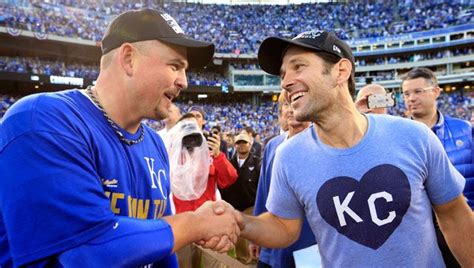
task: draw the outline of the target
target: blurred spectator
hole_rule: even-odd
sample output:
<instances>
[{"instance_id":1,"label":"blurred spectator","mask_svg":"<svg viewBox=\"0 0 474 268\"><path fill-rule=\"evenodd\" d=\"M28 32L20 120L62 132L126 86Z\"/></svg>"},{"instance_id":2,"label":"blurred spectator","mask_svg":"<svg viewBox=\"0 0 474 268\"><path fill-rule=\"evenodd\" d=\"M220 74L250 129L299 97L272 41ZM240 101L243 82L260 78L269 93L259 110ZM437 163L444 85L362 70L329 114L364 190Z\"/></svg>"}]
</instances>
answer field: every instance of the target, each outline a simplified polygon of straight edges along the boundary
<instances>
[{"instance_id":1,"label":"blurred spectator","mask_svg":"<svg viewBox=\"0 0 474 268\"><path fill-rule=\"evenodd\" d=\"M368 106L368 100L369 96L376 94L379 95L383 95L387 94L385 88L380 85L376 84L368 84L360 89L357 95L355 103L357 108L359 112L364 113L383 114L387 114L387 107L375 108L370 109Z\"/></svg>"},{"instance_id":2,"label":"blurred spectator","mask_svg":"<svg viewBox=\"0 0 474 268\"><path fill-rule=\"evenodd\" d=\"M279 101L279 110L281 110L281 118L285 118L288 131L277 136L269 141L265 147L258 187L254 213L255 216L267 212L266 205L268 197L272 175L272 171L273 163L277 148L283 143L294 136L311 126L309 122L299 122L295 120L291 106L285 99L282 93L280 94ZM308 222L305 217L299 238L290 247L279 249L261 248L253 244L249 245L249 251L251 256L259 259L256 267L279 267L292 268L296 266L294 261L293 252L313 245L317 242Z\"/></svg>"},{"instance_id":3,"label":"blurred spectator","mask_svg":"<svg viewBox=\"0 0 474 268\"><path fill-rule=\"evenodd\" d=\"M218 124L224 133L238 133L246 126L252 127L256 132L260 134L262 140L266 141L269 138L280 134L281 129L278 122L278 106L276 102L268 101L263 101L259 106L254 106L246 102L226 102L219 103L207 103L199 104L203 111L208 114L208 121L213 124ZM463 96L458 92L447 94L441 94L437 101L438 109L444 114L465 120L470 120L472 112L471 106L474 106L471 102L472 97L466 96L466 92ZM396 93L396 106L388 109L388 114L405 117L406 110L401 94ZM18 98L6 95L0 95L0 119L5 112ZM164 126L164 123L151 120L144 120L145 123L157 131L161 130ZM187 111L192 105L177 102L177 106L183 111ZM206 131L210 130L210 126L203 126Z\"/></svg>"},{"instance_id":4,"label":"blurred spectator","mask_svg":"<svg viewBox=\"0 0 474 268\"><path fill-rule=\"evenodd\" d=\"M251 152L251 140L248 134L243 132L235 137L235 144L237 151L235 155L230 161L231 163L237 171L238 175L237 181L226 189L221 189L222 198L230 204L236 209L248 215L252 215L253 211L260 172L261 165L260 161L260 157ZM244 263L250 263L251 259L248 253L248 241L240 237L235 246L237 259Z\"/></svg>"},{"instance_id":5,"label":"blurred spectator","mask_svg":"<svg viewBox=\"0 0 474 268\"><path fill-rule=\"evenodd\" d=\"M228 148L227 142L224 138L223 140L223 136L221 133L221 127L218 125L213 125L210 132L211 133L214 135L219 135L219 136L221 140L220 151L226 155L226 157L227 157L227 146ZM229 159L230 160L231 158L226 158Z\"/></svg>"},{"instance_id":6,"label":"blurred spectator","mask_svg":"<svg viewBox=\"0 0 474 268\"><path fill-rule=\"evenodd\" d=\"M256 141L255 136L256 138L257 133L252 127L248 126L245 126L241 133L245 133L250 137L250 141L251 149L252 154L257 155L255 156L261 157L262 153L262 145L260 142Z\"/></svg>"},{"instance_id":7,"label":"blurred spectator","mask_svg":"<svg viewBox=\"0 0 474 268\"><path fill-rule=\"evenodd\" d=\"M181 117L181 112L179 108L176 104L172 103L171 104L168 110L168 116L167 118L163 120L164 126L161 130L157 132L160 136L165 144L166 148L168 148L170 144L169 137L169 132L171 128L173 128Z\"/></svg>"}]
</instances>

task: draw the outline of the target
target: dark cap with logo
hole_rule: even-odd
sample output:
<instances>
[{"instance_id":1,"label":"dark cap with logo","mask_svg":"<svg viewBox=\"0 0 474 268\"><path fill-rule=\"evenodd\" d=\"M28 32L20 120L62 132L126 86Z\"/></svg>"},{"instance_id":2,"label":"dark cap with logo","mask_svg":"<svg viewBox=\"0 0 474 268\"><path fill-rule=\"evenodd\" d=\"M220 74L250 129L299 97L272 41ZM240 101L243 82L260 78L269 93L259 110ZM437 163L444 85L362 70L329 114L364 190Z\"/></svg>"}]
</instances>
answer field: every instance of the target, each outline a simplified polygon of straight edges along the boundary
<instances>
[{"instance_id":1,"label":"dark cap with logo","mask_svg":"<svg viewBox=\"0 0 474 268\"><path fill-rule=\"evenodd\" d=\"M309 31L298 34L294 39L288 39L277 37L271 37L264 40L261 45L258 52L258 58L259 64L264 71L274 75L280 75L280 70L282 63L282 59L289 46L296 46L305 48L316 51L322 51L343 58L349 59L352 64L352 72L355 72L354 58L351 49L348 44L338 38L334 33L325 31Z\"/></svg>"},{"instance_id":2,"label":"dark cap with logo","mask_svg":"<svg viewBox=\"0 0 474 268\"><path fill-rule=\"evenodd\" d=\"M171 16L163 12L151 9L142 9L125 12L119 15L111 22L102 40L101 48L103 55L127 42L131 43L135 42L151 40L158 40L168 44L179 46L187 49L187 58L190 67L202 67L207 65L212 59L214 52L214 45L211 43L195 40L186 36L181 28Z\"/></svg>"}]
</instances>

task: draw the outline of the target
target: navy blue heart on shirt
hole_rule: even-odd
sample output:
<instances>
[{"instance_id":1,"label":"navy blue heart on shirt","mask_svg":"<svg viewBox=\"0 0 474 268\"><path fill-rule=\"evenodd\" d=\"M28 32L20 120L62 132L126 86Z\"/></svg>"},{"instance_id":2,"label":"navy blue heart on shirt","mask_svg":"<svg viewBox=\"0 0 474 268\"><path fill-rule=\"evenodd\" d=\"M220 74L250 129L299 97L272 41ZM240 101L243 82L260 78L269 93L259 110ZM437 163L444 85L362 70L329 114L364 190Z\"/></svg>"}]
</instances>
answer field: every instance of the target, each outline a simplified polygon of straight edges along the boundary
<instances>
[{"instance_id":1,"label":"navy blue heart on shirt","mask_svg":"<svg viewBox=\"0 0 474 268\"><path fill-rule=\"evenodd\" d=\"M318 192L316 200L318 208L323 219L341 234L358 243L373 249L378 249L387 240L400 224L404 216L410 205L411 197L410 185L407 177L402 170L392 165L384 164L375 167L366 172L360 181L350 177L335 177L325 182L321 187Z\"/></svg>"}]
</instances>

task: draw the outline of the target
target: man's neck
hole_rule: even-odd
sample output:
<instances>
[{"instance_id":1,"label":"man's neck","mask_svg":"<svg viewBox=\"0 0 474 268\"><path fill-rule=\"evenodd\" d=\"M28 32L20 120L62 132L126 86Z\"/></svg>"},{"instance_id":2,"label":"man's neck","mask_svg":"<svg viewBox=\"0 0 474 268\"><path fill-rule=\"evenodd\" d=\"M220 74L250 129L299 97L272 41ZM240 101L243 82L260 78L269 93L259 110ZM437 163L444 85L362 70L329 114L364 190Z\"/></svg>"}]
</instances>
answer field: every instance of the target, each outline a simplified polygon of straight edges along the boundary
<instances>
[{"instance_id":1,"label":"man's neck","mask_svg":"<svg viewBox=\"0 0 474 268\"><path fill-rule=\"evenodd\" d=\"M244 154L240 154L239 152L238 157L238 159L243 160L247 159L249 155L249 153Z\"/></svg>"},{"instance_id":2,"label":"man's neck","mask_svg":"<svg viewBox=\"0 0 474 268\"><path fill-rule=\"evenodd\" d=\"M299 133L308 127L306 126L308 125L300 125L296 127L289 126L288 134L288 138L290 138Z\"/></svg>"},{"instance_id":3,"label":"man's neck","mask_svg":"<svg viewBox=\"0 0 474 268\"><path fill-rule=\"evenodd\" d=\"M113 90L119 88L113 85L104 85L97 83L97 85L93 88L93 92L105 111L116 124L130 133L136 133L140 125L142 118L135 116L137 115L129 111L136 111L135 107L132 107L132 102L125 92L127 90Z\"/></svg>"},{"instance_id":4,"label":"man's neck","mask_svg":"<svg viewBox=\"0 0 474 268\"><path fill-rule=\"evenodd\" d=\"M431 129L438 121L438 115L437 110L435 110L430 113L424 116L417 117L413 116L412 115L412 119L420 122L424 124L430 128Z\"/></svg>"},{"instance_id":5,"label":"man's neck","mask_svg":"<svg viewBox=\"0 0 474 268\"><path fill-rule=\"evenodd\" d=\"M133 90L128 90L126 81L117 76L116 72L113 68L101 72L93 89L95 95L105 111L116 124L130 133L136 133L144 116L140 112L140 106L127 92L133 92Z\"/></svg>"},{"instance_id":6,"label":"man's neck","mask_svg":"<svg viewBox=\"0 0 474 268\"><path fill-rule=\"evenodd\" d=\"M337 148L348 148L352 147L360 142L367 131L368 127L368 119L360 113L355 109L348 109L338 113L333 114L327 118L318 120L315 123L315 128L322 142L330 146Z\"/></svg>"}]
</instances>

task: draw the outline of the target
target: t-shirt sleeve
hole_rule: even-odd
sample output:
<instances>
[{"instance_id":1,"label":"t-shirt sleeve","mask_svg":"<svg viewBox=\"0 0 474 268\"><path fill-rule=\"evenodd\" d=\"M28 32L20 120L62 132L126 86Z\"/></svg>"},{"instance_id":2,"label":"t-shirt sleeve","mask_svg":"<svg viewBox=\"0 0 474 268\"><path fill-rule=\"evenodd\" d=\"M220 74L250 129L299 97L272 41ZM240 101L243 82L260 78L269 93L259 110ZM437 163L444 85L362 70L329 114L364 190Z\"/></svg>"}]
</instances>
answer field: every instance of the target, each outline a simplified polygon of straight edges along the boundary
<instances>
[{"instance_id":1,"label":"t-shirt sleeve","mask_svg":"<svg viewBox=\"0 0 474 268\"><path fill-rule=\"evenodd\" d=\"M111 210L109 201L105 195L98 175L95 171L94 164L88 147L75 139L56 133L44 131L30 131L17 136L1 148L0 172L1 176L0 185L1 214L8 236L11 255L16 265L21 265L53 255L81 244L101 234L114 224L114 216Z\"/></svg>"},{"instance_id":2,"label":"t-shirt sleeve","mask_svg":"<svg viewBox=\"0 0 474 268\"><path fill-rule=\"evenodd\" d=\"M266 206L269 212L279 217L287 219L298 219L304 217L304 211L293 189L289 183L290 178L288 174L288 167L285 167L284 162L285 164L284 156L281 150L278 147L272 169L272 176L270 185L270 189Z\"/></svg>"},{"instance_id":3,"label":"t-shirt sleeve","mask_svg":"<svg viewBox=\"0 0 474 268\"><path fill-rule=\"evenodd\" d=\"M456 198L463 192L465 180L462 176L451 163L441 143L432 131L427 129L428 134L427 137L427 169L428 175L425 184L426 188L432 204L437 205L444 204Z\"/></svg>"}]
</instances>

